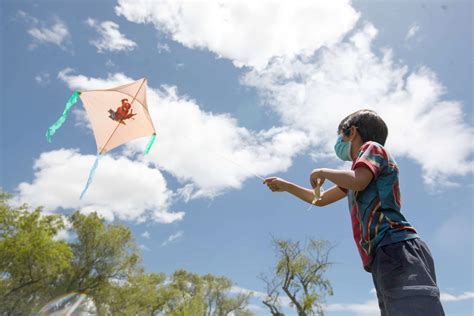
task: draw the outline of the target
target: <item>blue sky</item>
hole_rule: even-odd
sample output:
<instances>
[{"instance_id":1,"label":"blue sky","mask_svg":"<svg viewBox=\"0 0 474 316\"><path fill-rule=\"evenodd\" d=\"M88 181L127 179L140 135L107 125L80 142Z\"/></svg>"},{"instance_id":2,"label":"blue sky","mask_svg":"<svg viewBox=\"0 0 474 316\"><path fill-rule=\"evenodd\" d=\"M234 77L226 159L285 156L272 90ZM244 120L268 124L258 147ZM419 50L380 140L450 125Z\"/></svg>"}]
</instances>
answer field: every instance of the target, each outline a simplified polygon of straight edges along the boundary
<instances>
[{"instance_id":1,"label":"blue sky","mask_svg":"<svg viewBox=\"0 0 474 316\"><path fill-rule=\"evenodd\" d=\"M257 276L275 263L270 236L303 241L309 237L329 240L337 244L331 255L335 263L328 274L336 294L328 299L328 315L377 315L371 277L362 268L352 236L346 200L324 208L311 208L287 194L270 192L249 170L263 176L275 175L308 187L309 172L316 167L345 168L332 152L337 125L344 116L364 106L374 109L383 117L390 129L386 147L399 162L403 211L433 252L446 315L470 315L473 310L473 202L472 1L399 2L331 1L331 5L309 1L252 3L248 1L233 2L139 1L69 1L67 6L58 1L1 1L2 62L0 186L32 205L43 205L48 212L68 213L75 209L96 210L111 221L124 223L132 229L141 248L146 270L170 273L181 267L200 274L211 273L231 278L239 288L263 293L264 286ZM101 163L85 200L77 200L95 156L96 144L81 104L77 105L50 145L44 138L45 129L57 119L72 91L111 87L147 76L149 108L159 136L149 156L142 155L147 139L139 139L110 153ZM251 305L258 316L268 314L256 296ZM221 156L228 157L246 168L231 163Z\"/></svg>"}]
</instances>

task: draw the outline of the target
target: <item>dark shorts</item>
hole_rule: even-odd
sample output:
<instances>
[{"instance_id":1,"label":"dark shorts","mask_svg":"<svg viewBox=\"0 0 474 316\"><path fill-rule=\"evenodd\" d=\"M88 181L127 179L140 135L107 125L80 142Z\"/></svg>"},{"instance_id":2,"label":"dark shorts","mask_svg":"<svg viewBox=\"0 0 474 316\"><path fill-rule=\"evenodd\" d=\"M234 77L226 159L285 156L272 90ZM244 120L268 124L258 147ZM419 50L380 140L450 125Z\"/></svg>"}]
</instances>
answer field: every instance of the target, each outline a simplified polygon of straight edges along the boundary
<instances>
[{"instance_id":1,"label":"dark shorts","mask_svg":"<svg viewBox=\"0 0 474 316\"><path fill-rule=\"evenodd\" d=\"M382 246L377 250L372 265L372 275L377 294L378 301L382 316L392 316L396 315L409 316L434 316L445 315L440 300L440 293L436 283L435 269L433 259L427 246L420 238L416 238Z\"/></svg>"}]
</instances>

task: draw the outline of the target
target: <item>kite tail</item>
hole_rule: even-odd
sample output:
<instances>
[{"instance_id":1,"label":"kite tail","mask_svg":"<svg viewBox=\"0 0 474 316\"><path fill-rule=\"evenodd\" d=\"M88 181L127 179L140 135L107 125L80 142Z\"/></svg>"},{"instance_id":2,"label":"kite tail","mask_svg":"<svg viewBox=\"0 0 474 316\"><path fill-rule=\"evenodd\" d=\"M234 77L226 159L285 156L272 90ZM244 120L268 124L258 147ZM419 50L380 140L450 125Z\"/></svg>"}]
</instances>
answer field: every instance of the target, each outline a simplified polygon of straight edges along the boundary
<instances>
[{"instance_id":1,"label":"kite tail","mask_svg":"<svg viewBox=\"0 0 474 316\"><path fill-rule=\"evenodd\" d=\"M47 141L50 142L52 137L55 133L62 125L65 121L68 115L68 113L70 109L77 101L80 94L80 92L76 91L71 95L71 96L67 102L64 110L62 114L56 122L47 129L46 135Z\"/></svg>"},{"instance_id":2,"label":"kite tail","mask_svg":"<svg viewBox=\"0 0 474 316\"><path fill-rule=\"evenodd\" d=\"M145 151L145 155L147 155L149 152L156 138L156 133L153 133L148 143Z\"/></svg>"},{"instance_id":3,"label":"kite tail","mask_svg":"<svg viewBox=\"0 0 474 316\"><path fill-rule=\"evenodd\" d=\"M83 190L80 196L81 201L82 200L92 181L93 178L96 170L98 166L98 163L101 155L102 154L98 153L95 161L90 171L88 179L86 185Z\"/></svg>"}]
</instances>

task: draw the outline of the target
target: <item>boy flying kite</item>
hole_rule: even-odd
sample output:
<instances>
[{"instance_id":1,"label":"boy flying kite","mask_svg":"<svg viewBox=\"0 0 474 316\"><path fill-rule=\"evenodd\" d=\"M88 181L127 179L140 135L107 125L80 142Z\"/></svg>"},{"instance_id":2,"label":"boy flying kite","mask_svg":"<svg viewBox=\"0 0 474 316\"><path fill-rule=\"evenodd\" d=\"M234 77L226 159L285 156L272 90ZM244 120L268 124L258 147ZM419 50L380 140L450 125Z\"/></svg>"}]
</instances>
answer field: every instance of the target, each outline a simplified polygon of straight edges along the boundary
<instances>
[{"instance_id":1,"label":"boy flying kite","mask_svg":"<svg viewBox=\"0 0 474 316\"><path fill-rule=\"evenodd\" d=\"M382 316L397 315L428 315L433 316L444 315L437 284L433 259L427 245L421 240L414 227L409 223L401 212L401 204L397 163L384 147L388 132L386 124L378 114L370 110L359 110L343 119L337 128L338 138L334 148L337 156L343 161L352 161L352 170L339 170L323 168L313 170L310 177L311 187L319 189L326 179L334 183L333 187L322 193L319 199L314 199L315 192L277 177L269 177L263 181L274 192L288 192L305 201L320 206L331 204L347 196L349 205L354 238L365 270L372 275Z\"/></svg>"}]
</instances>

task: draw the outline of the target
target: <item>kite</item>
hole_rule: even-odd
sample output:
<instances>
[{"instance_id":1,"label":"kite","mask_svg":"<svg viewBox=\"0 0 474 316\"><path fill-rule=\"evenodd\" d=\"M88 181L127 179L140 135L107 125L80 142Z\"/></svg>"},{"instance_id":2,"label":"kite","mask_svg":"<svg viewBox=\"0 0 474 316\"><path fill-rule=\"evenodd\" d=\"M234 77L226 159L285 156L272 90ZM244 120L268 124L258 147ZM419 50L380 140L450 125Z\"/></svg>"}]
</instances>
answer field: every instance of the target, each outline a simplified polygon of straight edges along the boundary
<instances>
[{"instance_id":1,"label":"kite","mask_svg":"<svg viewBox=\"0 0 474 316\"><path fill-rule=\"evenodd\" d=\"M91 170L85 187L81 194L80 198L82 199L88 188L91 182L100 158L109 151L131 140L142 137L151 136L145 151L145 155L148 154L156 137L156 132L148 110L146 95L146 91L147 81L145 77L141 79L128 84L109 89L84 91L75 91L69 99L61 116L54 124L49 127L46 133L47 142L51 142L52 137L65 121L72 106L77 102L79 98L81 99L92 127L96 142L97 148L97 157Z\"/></svg>"}]
</instances>

